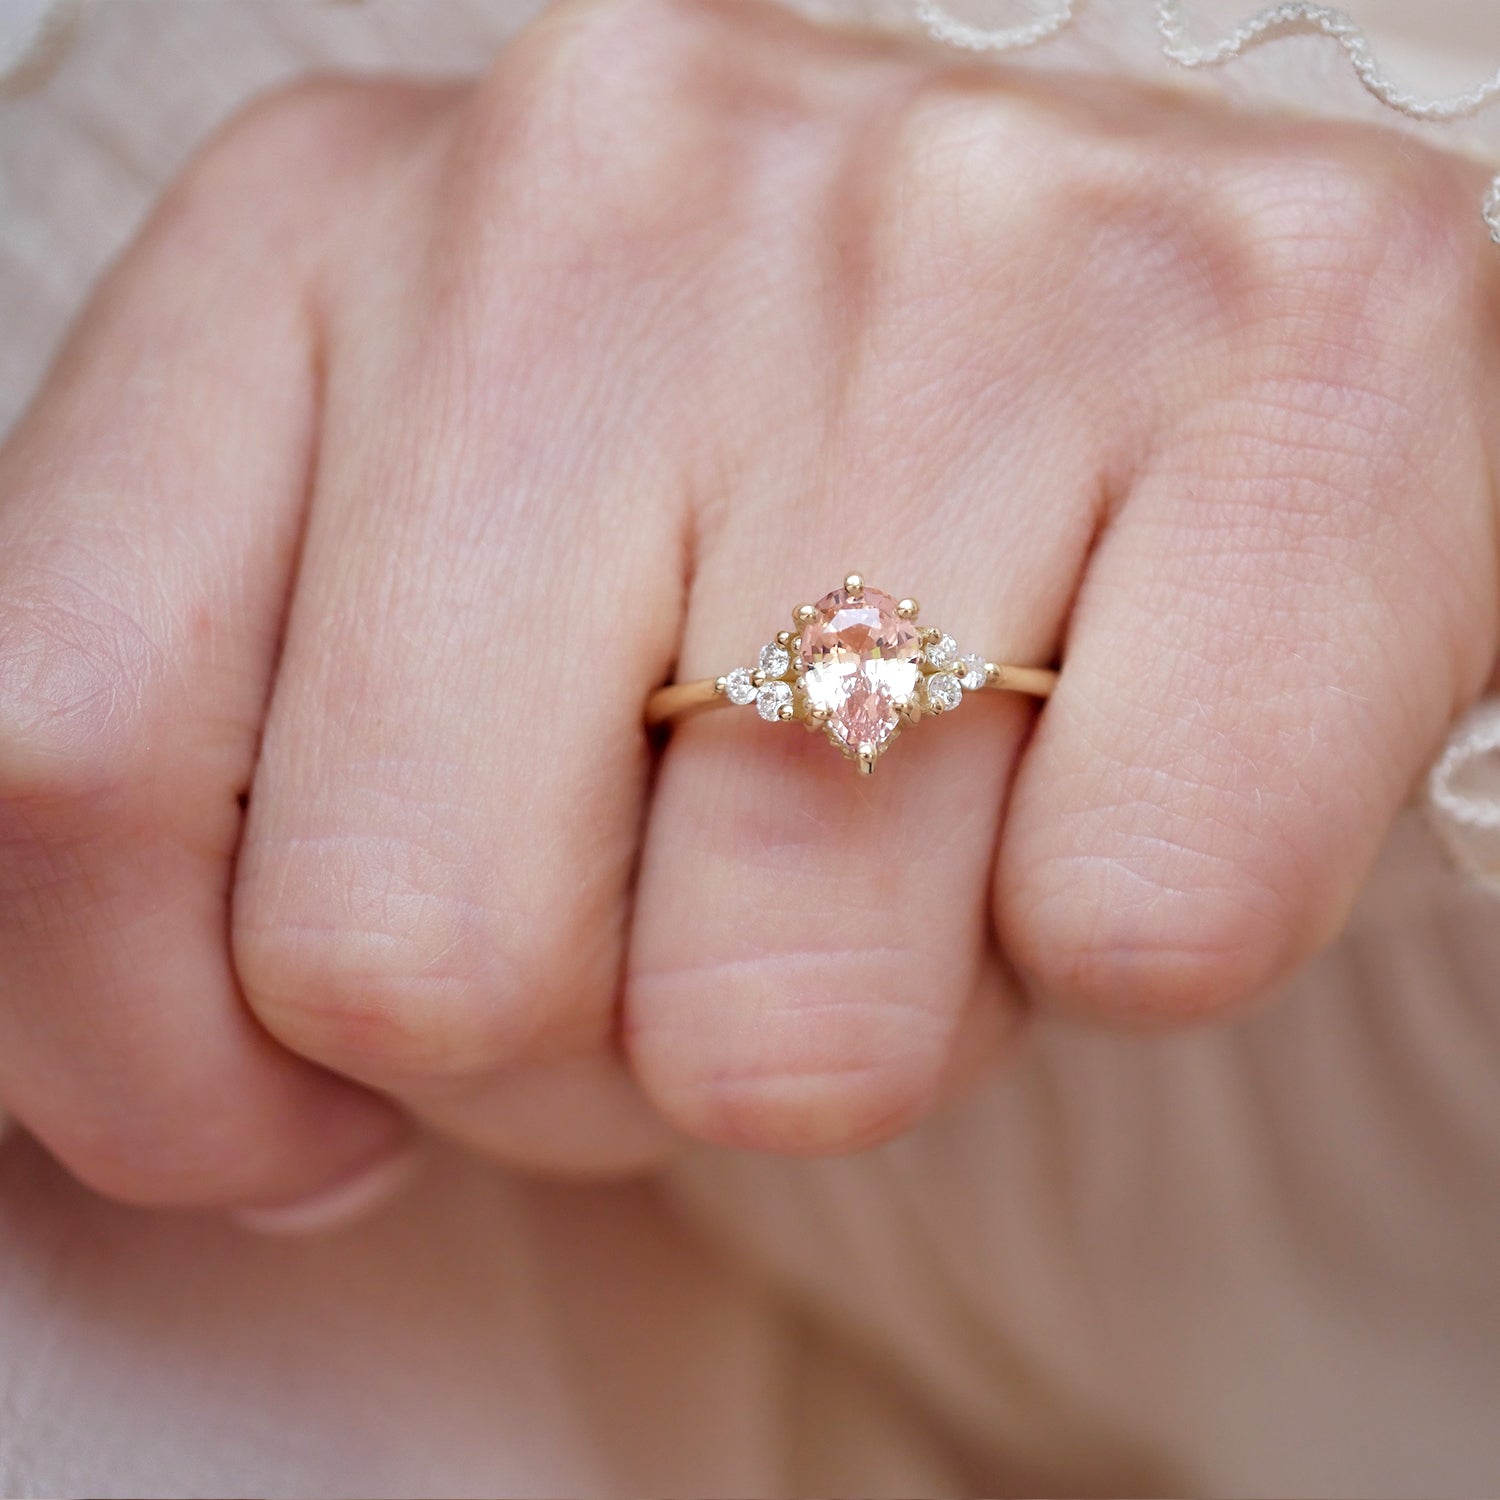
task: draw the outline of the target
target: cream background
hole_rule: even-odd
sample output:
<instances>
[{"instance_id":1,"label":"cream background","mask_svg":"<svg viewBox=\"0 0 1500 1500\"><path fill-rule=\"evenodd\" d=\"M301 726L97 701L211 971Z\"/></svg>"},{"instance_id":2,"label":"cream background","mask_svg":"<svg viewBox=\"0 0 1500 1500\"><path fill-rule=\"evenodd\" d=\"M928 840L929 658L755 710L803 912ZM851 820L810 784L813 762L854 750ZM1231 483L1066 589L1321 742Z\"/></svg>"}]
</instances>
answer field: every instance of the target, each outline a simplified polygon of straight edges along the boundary
<instances>
[{"instance_id":1,"label":"cream background","mask_svg":"<svg viewBox=\"0 0 1500 1500\"><path fill-rule=\"evenodd\" d=\"M1044 1026L1022 1060L959 1111L885 1150L842 1162L796 1164L703 1153L659 1188L564 1190L526 1186L458 1156L440 1156L409 1196L367 1224L321 1242L262 1242L204 1217L134 1213L90 1199L20 1137L0 1150L0 1490L13 1494L932 1495L956 1493L1431 1496L1494 1493L1500 1462L1500 939L1493 900L1446 868L1418 821L1405 821L1345 938L1269 1009L1239 1026L1144 1043ZM515 16L505 5L380 0L362 4L117 2L87 7L51 78L0 106L0 429L15 415L86 287L196 141L240 98L314 64L441 71L479 69ZM1374 0L1363 9L1421 81L1470 84L1500 52L1500 15L1485 1L1417 6ZM1229 91L1359 112L1373 109L1323 47L1292 42L1221 75ZM1049 57L1156 68L1145 5L1100 0ZM1460 138L1484 150L1494 127L1478 125Z\"/></svg>"}]
</instances>

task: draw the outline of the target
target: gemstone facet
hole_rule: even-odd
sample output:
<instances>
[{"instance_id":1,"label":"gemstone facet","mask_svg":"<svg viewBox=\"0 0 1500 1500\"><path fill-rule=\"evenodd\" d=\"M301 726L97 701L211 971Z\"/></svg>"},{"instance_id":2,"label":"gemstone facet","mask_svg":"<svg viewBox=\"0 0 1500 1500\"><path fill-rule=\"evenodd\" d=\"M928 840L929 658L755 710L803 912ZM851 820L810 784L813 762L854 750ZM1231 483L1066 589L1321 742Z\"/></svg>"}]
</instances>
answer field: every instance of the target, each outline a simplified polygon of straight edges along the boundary
<instances>
[{"instance_id":1,"label":"gemstone facet","mask_svg":"<svg viewBox=\"0 0 1500 1500\"><path fill-rule=\"evenodd\" d=\"M790 664L790 656L787 650L778 643L771 643L762 648L759 658L759 669L769 678L780 678L788 671Z\"/></svg>"},{"instance_id":2,"label":"gemstone facet","mask_svg":"<svg viewBox=\"0 0 1500 1500\"><path fill-rule=\"evenodd\" d=\"M931 666L941 669L948 667L958 658L958 647L953 637L944 634L929 644L924 655Z\"/></svg>"},{"instance_id":3,"label":"gemstone facet","mask_svg":"<svg viewBox=\"0 0 1500 1500\"><path fill-rule=\"evenodd\" d=\"M950 674L941 673L929 676L926 680L926 691L929 707L936 712L944 712L958 707L962 698L962 690L958 678Z\"/></svg>"},{"instance_id":4,"label":"gemstone facet","mask_svg":"<svg viewBox=\"0 0 1500 1500\"><path fill-rule=\"evenodd\" d=\"M774 722L780 719L782 708L792 706L793 696L791 686L780 681L771 681L762 686L756 695L756 706L758 714L765 720Z\"/></svg>"},{"instance_id":5,"label":"gemstone facet","mask_svg":"<svg viewBox=\"0 0 1500 1500\"><path fill-rule=\"evenodd\" d=\"M727 674L725 680L725 694L731 703L740 706L747 705L756 699L756 691L750 670L746 668L736 668Z\"/></svg>"},{"instance_id":6,"label":"gemstone facet","mask_svg":"<svg viewBox=\"0 0 1500 1500\"><path fill-rule=\"evenodd\" d=\"M865 585L855 594L841 587L816 604L816 618L802 625L799 660L809 709L824 715L830 735L851 751L865 744L880 749L899 726L898 706L912 701L918 688L922 647L917 627L897 614L897 600L882 591Z\"/></svg>"}]
</instances>

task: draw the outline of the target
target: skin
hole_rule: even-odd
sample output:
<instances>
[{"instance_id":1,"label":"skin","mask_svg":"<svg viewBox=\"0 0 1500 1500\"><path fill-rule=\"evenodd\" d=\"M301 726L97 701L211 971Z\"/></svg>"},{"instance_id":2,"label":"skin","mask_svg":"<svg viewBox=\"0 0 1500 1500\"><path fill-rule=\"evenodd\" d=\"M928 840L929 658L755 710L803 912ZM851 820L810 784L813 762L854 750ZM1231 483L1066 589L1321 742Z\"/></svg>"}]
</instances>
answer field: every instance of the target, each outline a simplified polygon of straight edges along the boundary
<instances>
[{"instance_id":1,"label":"skin","mask_svg":"<svg viewBox=\"0 0 1500 1500\"><path fill-rule=\"evenodd\" d=\"M525 1169L594 1174L649 1168L685 1137L788 1154L856 1150L908 1129L1007 1047L1037 1003L1106 1023L1173 1024L1222 1016L1259 995L1336 933L1396 811L1497 658L1497 266L1478 219L1476 170L1369 129L1255 118L1102 80L983 69L894 43L819 32L774 9L679 0L590 0L547 11L473 87L318 82L258 103L202 151L95 297L0 460L0 1099L85 1183L135 1203L254 1208L308 1200L397 1152L416 1121ZM727 712L682 725L658 751L640 725L652 687L736 665L853 566L992 658L1066 664L1050 705L996 698L909 733L867 780L814 737Z\"/></svg>"}]
</instances>

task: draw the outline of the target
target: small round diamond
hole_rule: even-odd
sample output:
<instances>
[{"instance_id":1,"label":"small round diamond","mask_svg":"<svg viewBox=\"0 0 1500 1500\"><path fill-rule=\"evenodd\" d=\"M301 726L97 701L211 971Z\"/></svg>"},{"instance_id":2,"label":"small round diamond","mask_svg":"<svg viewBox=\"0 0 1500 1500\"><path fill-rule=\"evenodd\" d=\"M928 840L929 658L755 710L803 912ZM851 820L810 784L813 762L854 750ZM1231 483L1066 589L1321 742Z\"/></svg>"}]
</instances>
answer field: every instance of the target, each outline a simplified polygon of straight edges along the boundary
<instances>
[{"instance_id":1,"label":"small round diamond","mask_svg":"<svg viewBox=\"0 0 1500 1500\"><path fill-rule=\"evenodd\" d=\"M747 705L756 699L756 689L753 683L750 670L746 668L736 668L726 675L725 695L731 703L740 706Z\"/></svg>"},{"instance_id":2,"label":"small round diamond","mask_svg":"<svg viewBox=\"0 0 1500 1500\"><path fill-rule=\"evenodd\" d=\"M787 649L776 643L771 643L762 648L759 658L759 669L769 678L781 678L790 668L790 655Z\"/></svg>"},{"instance_id":3,"label":"small round diamond","mask_svg":"<svg viewBox=\"0 0 1500 1500\"><path fill-rule=\"evenodd\" d=\"M961 658L957 665L960 673L963 688L967 691L977 691L985 686L987 679L987 665L982 657L971 654Z\"/></svg>"},{"instance_id":4,"label":"small round diamond","mask_svg":"<svg viewBox=\"0 0 1500 1500\"><path fill-rule=\"evenodd\" d=\"M944 634L927 646L925 654L928 662L934 667L945 668L949 666L958 658L958 646L952 637Z\"/></svg>"},{"instance_id":5,"label":"small round diamond","mask_svg":"<svg viewBox=\"0 0 1500 1500\"><path fill-rule=\"evenodd\" d=\"M791 687L784 682L774 681L767 683L760 688L755 698L757 711L763 719L774 722L780 718L782 709L792 704L793 696Z\"/></svg>"},{"instance_id":6,"label":"small round diamond","mask_svg":"<svg viewBox=\"0 0 1500 1500\"><path fill-rule=\"evenodd\" d=\"M962 691L958 677L943 673L930 676L926 679L926 693L929 707L935 712L942 712L956 708L961 703Z\"/></svg>"}]
</instances>

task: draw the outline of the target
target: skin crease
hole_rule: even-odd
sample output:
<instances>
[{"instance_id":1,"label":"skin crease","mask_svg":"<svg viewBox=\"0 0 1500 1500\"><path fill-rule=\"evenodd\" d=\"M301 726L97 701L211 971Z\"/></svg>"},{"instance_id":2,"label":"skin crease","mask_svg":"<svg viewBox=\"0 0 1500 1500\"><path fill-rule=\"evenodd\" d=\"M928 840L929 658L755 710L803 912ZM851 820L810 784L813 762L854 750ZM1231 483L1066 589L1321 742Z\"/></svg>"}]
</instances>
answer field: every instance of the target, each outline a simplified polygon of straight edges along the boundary
<instances>
[{"instance_id":1,"label":"skin crease","mask_svg":"<svg viewBox=\"0 0 1500 1500\"><path fill-rule=\"evenodd\" d=\"M307 1200L400 1151L412 1118L525 1169L593 1175L649 1168L685 1137L790 1154L856 1150L911 1127L1008 1046L1033 1002L1109 1023L1171 1024L1228 1014L1335 935L1396 810L1496 661L1496 258L1477 221L1478 173L1376 131L1246 117L1117 83L986 69L890 42L821 33L772 8L681 0L587 0L545 12L472 88L315 83L259 103L208 146L98 293L0 460L0 1100L88 1184L131 1202L246 1208ZM657 758L639 723L651 687L736 665L854 566L993 658L1066 664L1052 703L982 702L906 736L868 781L815 738L729 713L681 725Z\"/></svg>"}]
</instances>

